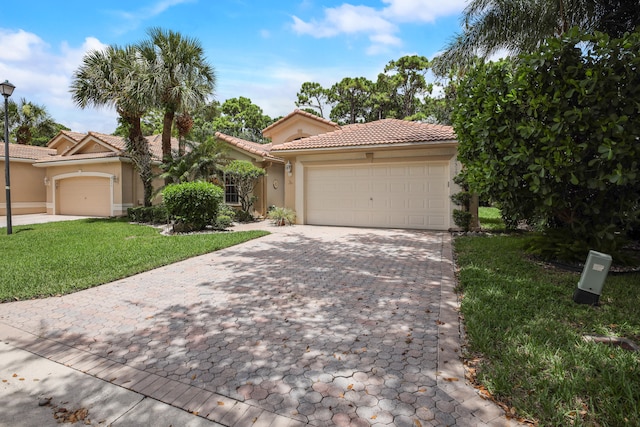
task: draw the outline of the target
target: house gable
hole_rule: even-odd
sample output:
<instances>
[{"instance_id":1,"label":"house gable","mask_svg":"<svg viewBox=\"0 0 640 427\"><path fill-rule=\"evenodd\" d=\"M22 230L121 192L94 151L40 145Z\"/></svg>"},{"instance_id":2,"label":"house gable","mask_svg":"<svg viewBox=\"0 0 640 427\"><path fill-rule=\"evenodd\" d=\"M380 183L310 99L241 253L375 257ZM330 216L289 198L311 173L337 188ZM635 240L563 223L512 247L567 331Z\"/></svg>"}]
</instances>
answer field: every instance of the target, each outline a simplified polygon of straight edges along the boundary
<instances>
[{"instance_id":1,"label":"house gable","mask_svg":"<svg viewBox=\"0 0 640 427\"><path fill-rule=\"evenodd\" d=\"M262 131L264 137L271 138L273 144L280 144L307 137L334 131L341 128L339 125L331 121L307 112L296 109L291 113L279 120Z\"/></svg>"},{"instance_id":2,"label":"house gable","mask_svg":"<svg viewBox=\"0 0 640 427\"><path fill-rule=\"evenodd\" d=\"M60 155L65 152L69 150L82 140L86 135L82 133L66 131L61 131L55 136L54 136L46 146L50 149L55 149L58 155Z\"/></svg>"},{"instance_id":3,"label":"house gable","mask_svg":"<svg viewBox=\"0 0 640 427\"><path fill-rule=\"evenodd\" d=\"M65 157L84 154L105 153L120 153L123 151L124 145L122 138L90 132L83 138L83 139L71 148L62 154Z\"/></svg>"}]
</instances>

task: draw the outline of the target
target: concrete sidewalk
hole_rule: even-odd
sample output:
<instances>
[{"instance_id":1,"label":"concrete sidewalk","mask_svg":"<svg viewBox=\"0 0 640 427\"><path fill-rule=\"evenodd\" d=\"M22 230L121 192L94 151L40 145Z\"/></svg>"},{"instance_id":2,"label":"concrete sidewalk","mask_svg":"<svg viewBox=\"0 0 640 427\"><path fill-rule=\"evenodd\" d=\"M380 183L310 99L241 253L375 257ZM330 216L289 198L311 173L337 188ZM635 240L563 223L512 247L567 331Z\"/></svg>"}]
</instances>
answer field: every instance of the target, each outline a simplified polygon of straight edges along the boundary
<instances>
[{"instance_id":1,"label":"concrete sidewalk","mask_svg":"<svg viewBox=\"0 0 640 427\"><path fill-rule=\"evenodd\" d=\"M61 422L81 425L102 426L186 426L190 427L221 426L216 423L124 388L85 374L71 368L12 346L7 338L19 331L11 331L4 325L0 325L5 342L0 342L0 425L19 427L54 426Z\"/></svg>"}]
</instances>

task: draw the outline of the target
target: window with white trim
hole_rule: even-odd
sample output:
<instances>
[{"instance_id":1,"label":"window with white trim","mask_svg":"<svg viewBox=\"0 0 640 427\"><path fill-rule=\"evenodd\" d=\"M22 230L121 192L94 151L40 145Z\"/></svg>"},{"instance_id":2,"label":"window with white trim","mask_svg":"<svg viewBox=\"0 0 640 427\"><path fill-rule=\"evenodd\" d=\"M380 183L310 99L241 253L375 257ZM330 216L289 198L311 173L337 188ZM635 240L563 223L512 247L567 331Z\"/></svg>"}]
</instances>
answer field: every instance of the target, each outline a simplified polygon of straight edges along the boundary
<instances>
[{"instance_id":1,"label":"window with white trim","mask_svg":"<svg viewBox=\"0 0 640 427\"><path fill-rule=\"evenodd\" d=\"M224 178L225 186L225 203L230 204L239 204L239 198L236 186L230 178L225 176Z\"/></svg>"}]
</instances>

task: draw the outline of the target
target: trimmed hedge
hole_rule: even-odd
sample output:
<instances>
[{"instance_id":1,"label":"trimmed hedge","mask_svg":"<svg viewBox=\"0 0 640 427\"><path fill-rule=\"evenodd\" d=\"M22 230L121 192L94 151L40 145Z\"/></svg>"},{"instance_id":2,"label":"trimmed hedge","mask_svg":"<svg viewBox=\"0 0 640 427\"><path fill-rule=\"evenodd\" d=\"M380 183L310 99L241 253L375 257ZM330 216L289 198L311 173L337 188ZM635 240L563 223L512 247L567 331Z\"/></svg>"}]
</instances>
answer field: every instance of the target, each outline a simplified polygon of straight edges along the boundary
<instances>
[{"instance_id":1,"label":"trimmed hedge","mask_svg":"<svg viewBox=\"0 0 640 427\"><path fill-rule=\"evenodd\" d=\"M157 206L143 207L145 206L129 208L128 207L127 212L128 217L131 222L158 224L167 224L169 217L166 206L162 205L155 205Z\"/></svg>"},{"instance_id":2,"label":"trimmed hedge","mask_svg":"<svg viewBox=\"0 0 640 427\"><path fill-rule=\"evenodd\" d=\"M202 230L208 225L215 225L219 208L224 200L224 190L216 185L206 182L198 181L176 184L171 184L165 187L163 191L163 199L168 211L170 217L176 220L183 230L188 231Z\"/></svg>"}]
</instances>

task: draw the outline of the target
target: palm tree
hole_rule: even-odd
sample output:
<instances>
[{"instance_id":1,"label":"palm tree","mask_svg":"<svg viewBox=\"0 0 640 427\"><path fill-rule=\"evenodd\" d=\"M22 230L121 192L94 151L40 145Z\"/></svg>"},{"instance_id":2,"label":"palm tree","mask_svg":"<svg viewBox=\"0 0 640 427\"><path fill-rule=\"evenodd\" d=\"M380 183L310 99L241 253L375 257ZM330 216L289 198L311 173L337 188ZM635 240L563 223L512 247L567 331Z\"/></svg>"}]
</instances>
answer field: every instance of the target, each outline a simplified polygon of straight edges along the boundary
<instances>
[{"instance_id":1,"label":"palm tree","mask_svg":"<svg viewBox=\"0 0 640 427\"><path fill-rule=\"evenodd\" d=\"M187 112L205 104L209 95L213 94L216 79L213 67L208 64L204 56L204 52L198 40L183 36L177 32L154 27L147 31L150 38L140 43L138 47L144 58L148 61L152 71L154 98L156 102L164 111L162 141L163 162L171 161L172 157L171 148L171 136L173 123L176 112L181 111Z\"/></svg>"},{"instance_id":2,"label":"palm tree","mask_svg":"<svg viewBox=\"0 0 640 427\"><path fill-rule=\"evenodd\" d=\"M43 136L49 139L57 133L58 126L48 113L45 106L39 105L22 98L18 104L10 100L8 104L8 114L10 131L15 134L15 139L18 144L32 145L34 142L34 137L39 137ZM4 116L4 108L0 108L0 116Z\"/></svg>"},{"instance_id":3,"label":"palm tree","mask_svg":"<svg viewBox=\"0 0 640 427\"><path fill-rule=\"evenodd\" d=\"M127 148L143 182L145 206L151 206L152 186L151 156L149 150L148 142L143 135L141 127L141 118L150 107L152 88L152 80L148 63L141 56L136 47L130 46L123 47L109 46L103 51L92 51L84 56L82 64L74 73L71 87L72 97L75 103L81 108L106 106L115 108L121 119L128 126Z\"/></svg>"},{"instance_id":4,"label":"palm tree","mask_svg":"<svg viewBox=\"0 0 640 427\"><path fill-rule=\"evenodd\" d=\"M547 37L560 36L570 28L576 26L587 32L597 31L611 32L611 36L617 36L626 31L633 31L640 22L640 0L471 0L465 9L462 17L464 29L447 47L445 52L439 57L436 66L438 74L445 75L447 71L457 65L463 68L471 63L476 56L487 57L504 50L511 54L535 51Z\"/></svg>"},{"instance_id":5,"label":"palm tree","mask_svg":"<svg viewBox=\"0 0 640 427\"><path fill-rule=\"evenodd\" d=\"M209 181L216 176L225 162L226 154L226 150L225 146L213 137L209 137L206 141L201 143L185 142L188 149L185 154L172 160L171 162L162 164L165 172L160 176L170 183L178 183L199 180Z\"/></svg>"}]
</instances>

